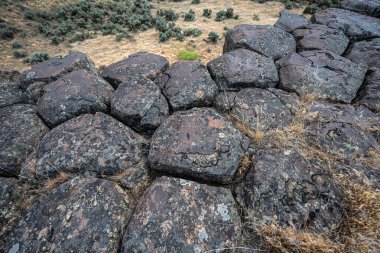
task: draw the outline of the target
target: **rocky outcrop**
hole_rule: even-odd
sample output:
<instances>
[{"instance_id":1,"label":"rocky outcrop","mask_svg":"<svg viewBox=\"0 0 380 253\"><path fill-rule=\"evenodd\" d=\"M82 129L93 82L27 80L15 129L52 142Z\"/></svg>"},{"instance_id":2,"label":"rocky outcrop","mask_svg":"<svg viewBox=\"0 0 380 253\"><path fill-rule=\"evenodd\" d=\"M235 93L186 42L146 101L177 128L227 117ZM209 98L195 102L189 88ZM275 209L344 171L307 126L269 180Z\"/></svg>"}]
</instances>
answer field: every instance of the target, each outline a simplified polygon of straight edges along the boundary
<instances>
[{"instance_id":1,"label":"rocky outcrop","mask_svg":"<svg viewBox=\"0 0 380 253\"><path fill-rule=\"evenodd\" d=\"M364 88L360 91L358 99L358 101L360 104L365 106L371 110L375 112L380 112L380 69L375 69L367 76Z\"/></svg>"},{"instance_id":2,"label":"rocky outcrop","mask_svg":"<svg viewBox=\"0 0 380 253\"><path fill-rule=\"evenodd\" d=\"M303 28L304 27L310 24L310 22L307 18L303 16L290 13L283 9L280 13L280 17L277 21L274 26L282 29L290 33L297 29Z\"/></svg>"},{"instance_id":3,"label":"rocky outcrop","mask_svg":"<svg viewBox=\"0 0 380 253\"><path fill-rule=\"evenodd\" d=\"M372 16L380 18L380 1L378 0L342 0L341 4L340 2L340 7L344 9L350 10L356 12L366 15Z\"/></svg>"},{"instance_id":4,"label":"rocky outcrop","mask_svg":"<svg viewBox=\"0 0 380 253\"><path fill-rule=\"evenodd\" d=\"M354 43L347 54L346 57L355 63L364 65L370 68L373 67L380 69L380 38L376 38L371 40L366 41L362 41Z\"/></svg>"}]
</instances>

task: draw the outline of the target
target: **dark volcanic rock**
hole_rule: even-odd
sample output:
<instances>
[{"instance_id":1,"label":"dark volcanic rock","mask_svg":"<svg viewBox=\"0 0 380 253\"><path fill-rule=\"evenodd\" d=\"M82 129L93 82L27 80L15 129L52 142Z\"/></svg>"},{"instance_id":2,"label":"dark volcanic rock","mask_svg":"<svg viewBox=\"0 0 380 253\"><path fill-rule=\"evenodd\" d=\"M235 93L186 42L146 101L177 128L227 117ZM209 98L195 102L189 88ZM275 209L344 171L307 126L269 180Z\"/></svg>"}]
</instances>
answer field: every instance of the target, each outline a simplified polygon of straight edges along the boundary
<instances>
[{"instance_id":1,"label":"dark volcanic rock","mask_svg":"<svg viewBox=\"0 0 380 253\"><path fill-rule=\"evenodd\" d=\"M234 199L230 191L224 188L205 185L182 179L165 177L161 177L155 181L142 198L132 218L124 235L121 252L126 253L165 252L208 252L217 249L222 249L236 246L240 236L240 220Z\"/></svg>"},{"instance_id":2,"label":"dark volcanic rock","mask_svg":"<svg viewBox=\"0 0 380 253\"><path fill-rule=\"evenodd\" d=\"M342 0L341 4L340 2L340 7L344 9L346 9L368 15L376 17L380 17L380 0Z\"/></svg>"},{"instance_id":3,"label":"dark volcanic rock","mask_svg":"<svg viewBox=\"0 0 380 253\"><path fill-rule=\"evenodd\" d=\"M111 100L111 113L125 124L139 132L147 132L151 135L155 130L169 114L169 108L165 98L163 96L160 89L154 82L147 78L132 78L120 84Z\"/></svg>"},{"instance_id":4,"label":"dark volcanic rock","mask_svg":"<svg viewBox=\"0 0 380 253\"><path fill-rule=\"evenodd\" d=\"M168 99L173 110L182 110L189 109L193 107L198 107L211 106L214 98L218 93L218 88L216 84L212 79L206 67L203 65L196 62L186 61L181 61L175 63L158 78L155 80L156 84L160 86L164 94Z\"/></svg>"},{"instance_id":5,"label":"dark volcanic rock","mask_svg":"<svg viewBox=\"0 0 380 253\"><path fill-rule=\"evenodd\" d=\"M356 63L365 65L368 67L375 67L380 69L380 38L376 38L368 41L362 41L354 43L345 57Z\"/></svg>"},{"instance_id":6,"label":"dark volcanic rock","mask_svg":"<svg viewBox=\"0 0 380 253\"><path fill-rule=\"evenodd\" d=\"M218 95L215 99L213 105L220 113L229 113L232 109L235 103L235 98L237 94L237 92L232 92L222 91L222 92L218 94Z\"/></svg>"},{"instance_id":7,"label":"dark volcanic rock","mask_svg":"<svg viewBox=\"0 0 380 253\"><path fill-rule=\"evenodd\" d=\"M9 71L5 70L0 70L0 82L19 82L20 72L13 70Z\"/></svg>"},{"instance_id":8,"label":"dark volcanic rock","mask_svg":"<svg viewBox=\"0 0 380 253\"><path fill-rule=\"evenodd\" d=\"M17 179L13 178L8 178L0 177L0 224L1 228L5 228L4 227L10 219L16 210L16 204L19 199L17 183ZM0 248L1 250L1 245Z\"/></svg>"},{"instance_id":9,"label":"dark volcanic rock","mask_svg":"<svg viewBox=\"0 0 380 253\"><path fill-rule=\"evenodd\" d=\"M341 9L332 8L316 12L312 18L314 22L326 25L332 28L341 30L352 40L360 40L369 38L380 37L380 19L375 18L359 14L347 10Z\"/></svg>"},{"instance_id":10,"label":"dark volcanic rock","mask_svg":"<svg viewBox=\"0 0 380 253\"><path fill-rule=\"evenodd\" d=\"M374 71L367 76L366 80L366 84L362 91L359 93L358 100L359 104L366 106L366 107L375 112L380 112L380 69L375 69L375 71Z\"/></svg>"},{"instance_id":11,"label":"dark volcanic rock","mask_svg":"<svg viewBox=\"0 0 380 253\"><path fill-rule=\"evenodd\" d=\"M300 51L311 50L325 50L333 52L341 56L345 51L349 43L349 40L341 30L334 29L324 25L312 24L300 29L298 29L293 32L293 36L294 36L297 42Z\"/></svg>"},{"instance_id":12,"label":"dark volcanic rock","mask_svg":"<svg viewBox=\"0 0 380 253\"><path fill-rule=\"evenodd\" d=\"M292 32L297 29L301 28L311 23L310 22L309 20L303 16L290 13L283 9L280 13L280 17L277 21L274 26L282 29L288 32Z\"/></svg>"},{"instance_id":13,"label":"dark volcanic rock","mask_svg":"<svg viewBox=\"0 0 380 253\"><path fill-rule=\"evenodd\" d=\"M300 107L301 102L300 99L296 93L289 93L280 89L272 88L268 88L267 91L269 91L275 95L291 112L292 114L296 114Z\"/></svg>"},{"instance_id":14,"label":"dark volcanic rock","mask_svg":"<svg viewBox=\"0 0 380 253\"><path fill-rule=\"evenodd\" d=\"M18 82L6 82L0 81L0 108L2 107L9 106L15 104L25 103L26 101L26 97L23 92Z\"/></svg>"},{"instance_id":15,"label":"dark volcanic rock","mask_svg":"<svg viewBox=\"0 0 380 253\"><path fill-rule=\"evenodd\" d=\"M292 116L290 111L281 101L278 97L271 92L263 89L255 89L246 89L242 90L237 94L235 98L235 102L232 111L233 115L234 115L249 126L252 130L261 131L285 126L291 122Z\"/></svg>"},{"instance_id":16,"label":"dark volcanic rock","mask_svg":"<svg viewBox=\"0 0 380 253\"><path fill-rule=\"evenodd\" d=\"M33 252L117 252L119 247L125 225L126 225L133 210L133 201L121 187L114 183L108 181L93 178L87 179L77 177L61 185L57 188L43 195L38 199L28 208L9 238L6 250L6 252L24 252L26 253Z\"/></svg>"},{"instance_id":17,"label":"dark volcanic rock","mask_svg":"<svg viewBox=\"0 0 380 253\"><path fill-rule=\"evenodd\" d=\"M105 68L101 73L101 76L109 82L116 88L120 83L125 81L132 77L144 77L148 78L152 80L156 77L168 67L169 63L167 59L161 56L147 52L139 52L129 56L127 59L114 63Z\"/></svg>"},{"instance_id":18,"label":"dark volcanic rock","mask_svg":"<svg viewBox=\"0 0 380 253\"><path fill-rule=\"evenodd\" d=\"M231 182L242 158L245 152L244 148L249 145L241 132L235 129L232 124L219 114L213 108L194 108L192 110L177 112L168 118L156 131L153 136L150 148L149 159L152 168L157 171L208 182L213 182L227 184Z\"/></svg>"},{"instance_id":19,"label":"dark volcanic rock","mask_svg":"<svg viewBox=\"0 0 380 253\"><path fill-rule=\"evenodd\" d=\"M80 70L69 73L58 80L44 87L44 94L38 101L37 107L39 112L46 123L52 127L56 126L64 122L81 114L90 113L94 113L98 111L103 112L107 112L111 96L112 96L113 90L112 86L100 77L92 75L83 70Z\"/></svg>"},{"instance_id":20,"label":"dark volcanic rock","mask_svg":"<svg viewBox=\"0 0 380 253\"><path fill-rule=\"evenodd\" d=\"M357 92L362 84L367 69L346 59L334 53L326 51L305 51L298 54L295 53L277 62L281 66L280 75L280 87L286 90L294 91L301 95L310 94L314 94L326 99L337 100L349 103L355 98Z\"/></svg>"},{"instance_id":21,"label":"dark volcanic rock","mask_svg":"<svg viewBox=\"0 0 380 253\"><path fill-rule=\"evenodd\" d=\"M245 24L236 26L232 29L227 32L224 45L223 52L227 52L232 51L238 48L243 48L251 50L261 54L272 59L276 60L282 57L295 51L296 49L296 44L294 39L292 35L279 28L266 25L250 25Z\"/></svg>"},{"instance_id":22,"label":"dark volcanic rock","mask_svg":"<svg viewBox=\"0 0 380 253\"><path fill-rule=\"evenodd\" d=\"M21 85L23 89L27 89L30 84L41 81L45 83L49 83L56 80L62 76L66 74L75 70L81 69L85 69L90 73L95 74L96 70L92 61L84 54L80 52L73 52L63 58L55 58L33 65L31 70L24 71L21 75L20 78Z\"/></svg>"},{"instance_id":23,"label":"dark volcanic rock","mask_svg":"<svg viewBox=\"0 0 380 253\"><path fill-rule=\"evenodd\" d=\"M36 151L35 157L31 158L33 166L29 166L25 168L35 172L36 179L45 179L56 176L59 172L80 173L87 171L100 175L110 175L124 172L130 167L136 164L141 160L144 139L126 126L109 116L99 112L94 115L88 114L77 117L66 122L55 128L42 139Z\"/></svg>"},{"instance_id":24,"label":"dark volcanic rock","mask_svg":"<svg viewBox=\"0 0 380 253\"><path fill-rule=\"evenodd\" d=\"M231 88L239 88L256 87L260 88L275 87L278 81L278 77L277 70L272 60L255 52L245 49L237 49L237 50L223 54L223 55L211 61L207 65L211 75L214 79L221 87L222 89Z\"/></svg>"},{"instance_id":25,"label":"dark volcanic rock","mask_svg":"<svg viewBox=\"0 0 380 253\"><path fill-rule=\"evenodd\" d=\"M39 98L40 99L44 94L44 87L47 85L43 82L34 82L28 86L24 92L25 95L28 99L29 103L36 104Z\"/></svg>"},{"instance_id":26,"label":"dark volcanic rock","mask_svg":"<svg viewBox=\"0 0 380 253\"><path fill-rule=\"evenodd\" d=\"M24 161L41 139L49 130L38 116L35 106L29 105L14 105L0 109L0 175L4 175L9 176L18 174Z\"/></svg>"},{"instance_id":27,"label":"dark volcanic rock","mask_svg":"<svg viewBox=\"0 0 380 253\"><path fill-rule=\"evenodd\" d=\"M323 232L327 231L339 224L342 217L342 210L340 204L342 200L338 190L332 182L330 178L319 164L313 161L308 161L294 150L290 149L274 149L270 150L260 150L253 160L250 170L242 183L236 190L238 200L246 210L252 222L256 224L270 224L274 219L281 227L290 226L299 229L307 229L312 231Z\"/></svg>"}]
</instances>

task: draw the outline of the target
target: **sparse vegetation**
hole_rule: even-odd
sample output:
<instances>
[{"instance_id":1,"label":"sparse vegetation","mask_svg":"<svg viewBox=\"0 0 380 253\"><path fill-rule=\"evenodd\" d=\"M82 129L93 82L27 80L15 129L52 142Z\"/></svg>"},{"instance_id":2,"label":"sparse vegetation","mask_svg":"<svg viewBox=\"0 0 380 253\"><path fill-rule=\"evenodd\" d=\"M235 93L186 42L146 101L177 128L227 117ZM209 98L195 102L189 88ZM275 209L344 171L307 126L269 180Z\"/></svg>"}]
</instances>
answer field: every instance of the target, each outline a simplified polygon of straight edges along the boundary
<instances>
[{"instance_id":1,"label":"sparse vegetation","mask_svg":"<svg viewBox=\"0 0 380 253\"><path fill-rule=\"evenodd\" d=\"M188 60L193 61L198 59L199 57L199 56L196 52L187 50L181 50L179 53L179 57L178 55L179 60Z\"/></svg>"},{"instance_id":2,"label":"sparse vegetation","mask_svg":"<svg viewBox=\"0 0 380 253\"><path fill-rule=\"evenodd\" d=\"M209 41L214 42L212 43L216 43L219 39L219 35L215 32L213 31L209 33L208 36Z\"/></svg>"},{"instance_id":3,"label":"sparse vegetation","mask_svg":"<svg viewBox=\"0 0 380 253\"><path fill-rule=\"evenodd\" d=\"M260 20L260 16L256 14L254 15L253 16L253 20L258 21Z\"/></svg>"},{"instance_id":4,"label":"sparse vegetation","mask_svg":"<svg viewBox=\"0 0 380 253\"><path fill-rule=\"evenodd\" d=\"M27 55L28 54L24 51L13 51L13 56L16 58L25 58Z\"/></svg>"},{"instance_id":5,"label":"sparse vegetation","mask_svg":"<svg viewBox=\"0 0 380 253\"><path fill-rule=\"evenodd\" d=\"M192 0L191 4L200 4L200 0Z\"/></svg>"},{"instance_id":6,"label":"sparse vegetation","mask_svg":"<svg viewBox=\"0 0 380 253\"><path fill-rule=\"evenodd\" d=\"M204 9L203 11L203 15L202 16L209 18L211 18L212 10L210 9Z\"/></svg>"},{"instance_id":7,"label":"sparse vegetation","mask_svg":"<svg viewBox=\"0 0 380 253\"><path fill-rule=\"evenodd\" d=\"M24 62L34 64L41 62L42 62L49 59L49 56L47 52L33 52L30 58L28 58L24 59Z\"/></svg>"},{"instance_id":8,"label":"sparse vegetation","mask_svg":"<svg viewBox=\"0 0 380 253\"><path fill-rule=\"evenodd\" d=\"M239 15L234 15L234 9L232 8L227 8L227 10L222 10L217 12L216 15L215 21L220 22L224 20L225 19L233 19L231 18L238 19L239 17Z\"/></svg>"},{"instance_id":9,"label":"sparse vegetation","mask_svg":"<svg viewBox=\"0 0 380 253\"><path fill-rule=\"evenodd\" d=\"M22 45L18 42L14 42L14 44L13 42L11 46L12 48L13 49L17 49L22 48Z\"/></svg>"},{"instance_id":10,"label":"sparse vegetation","mask_svg":"<svg viewBox=\"0 0 380 253\"><path fill-rule=\"evenodd\" d=\"M184 20L190 22L195 21L196 14L195 13L191 8L188 13L185 13L184 18Z\"/></svg>"}]
</instances>

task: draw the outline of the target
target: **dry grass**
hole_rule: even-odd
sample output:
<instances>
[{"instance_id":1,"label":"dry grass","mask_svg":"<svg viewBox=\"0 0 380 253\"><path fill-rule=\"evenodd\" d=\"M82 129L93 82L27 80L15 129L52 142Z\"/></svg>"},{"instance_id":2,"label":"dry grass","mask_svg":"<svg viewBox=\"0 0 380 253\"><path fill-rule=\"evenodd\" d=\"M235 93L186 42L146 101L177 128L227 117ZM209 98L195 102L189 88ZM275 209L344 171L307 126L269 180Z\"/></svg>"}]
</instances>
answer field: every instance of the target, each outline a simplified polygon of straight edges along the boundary
<instances>
[{"instance_id":1,"label":"dry grass","mask_svg":"<svg viewBox=\"0 0 380 253\"><path fill-rule=\"evenodd\" d=\"M43 187L45 191L49 191L55 188L61 184L67 181L71 178L70 174L65 172L59 172L59 173L56 177L52 178L50 178L47 180L43 182L44 187Z\"/></svg>"},{"instance_id":2,"label":"dry grass","mask_svg":"<svg viewBox=\"0 0 380 253\"><path fill-rule=\"evenodd\" d=\"M250 168L251 162L250 156L247 154L245 154L241 160L240 163L239 168L234 177L234 181L236 182L240 182L245 176L248 172Z\"/></svg>"},{"instance_id":3,"label":"dry grass","mask_svg":"<svg viewBox=\"0 0 380 253\"><path fill-rule=\"evenodd\" d=\"M263 142L265 138L265 134L263 131L259 130L252 130L246 123L239 119L239 117L238 117L232 113L231 112L228 116L229 119L234 123L235 127L241 131L241 132L254 141L259 144L263 143Z\"/></svg>"}]
</instances>

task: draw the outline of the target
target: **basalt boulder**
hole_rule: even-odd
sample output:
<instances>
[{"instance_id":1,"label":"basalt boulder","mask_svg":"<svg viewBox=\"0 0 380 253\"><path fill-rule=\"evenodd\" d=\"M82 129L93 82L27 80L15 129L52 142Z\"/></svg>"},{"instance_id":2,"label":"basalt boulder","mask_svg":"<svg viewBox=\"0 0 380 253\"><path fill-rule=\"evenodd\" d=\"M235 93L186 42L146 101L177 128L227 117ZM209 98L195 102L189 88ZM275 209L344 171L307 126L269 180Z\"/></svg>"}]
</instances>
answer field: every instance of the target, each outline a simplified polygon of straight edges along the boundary
<instances>
[{"instance_id":1,"label":"basalt boulder","mask_svg":"<svg viewBox=\"0 0 380 253\"><path fill-rule=\"evenodd\" d=\"M276 60L295 51L296 49L296 43L292 35L277 27L266 25L252 25L244 24L242 25L238 25L228 31L226 35L225 40L223 51L224 53L232 51L238 48L243 48L251 50L263 55L274 60Z\"/></svg>"},{"instance_id":2,"label":"basalt boulder","mask_svg":"<svg viewBox=\"0 0 380 253\"><path fill-rule=\"evenodd\" d=\"M39 99L37 104L38 112L49 126L54 127L70 119L82 114L99 112L107 112L109 108L110 99L114 91L111 85L101 78L97 76L87 73L86 70L78 70L70 73L51 83L44 87L44 95Z\"/></svg>"},{"instance_id":3,"label":"basalt boulder","mask_svg":"<svg viewBox=\"0 0 380 253\"><path fill-rule=\"evenodd\" d=\"M340 8L346 9L366 15L377 17L379 18L380 16L380 0L342 0L340 4Z\"/></svg>"},{"instance_id":4,"label":"basalt boulder","mask_svg":"<svg viewBox=\"0 0 380 253\"><path fill-rule=\"evenodd\" d=\"M19 104L27 102L27 98L24 93L20 86L20 84L16 82L0 81L0 108L3 107L9 106L15 104Z\"/></svg>"},{"instance_id":5,"label":"basalt boulder","mask_svg":"<svg viewBox=\"0 0 380 253\"><path fill-rule=\"evenodd\" d=\"M232 248L237 245L240 235L240 219L234 199L230 191L224 188L205 185L182 179L166 177L159 177L145 193L129 223L123 239L121 252L125 253L162 252L206 252L218 249Z\"/></svg>"},{"instance_id":6,"label":"basalt boulder","mask_svg":"<svg viewBox=\"0 0 380 253\"><path fill-rule=\"evenodd\" d=\"M352 45L348 53L347 52L346 58L347 58L354 62L358 64L362 64L370 68L374 67L380 69L380 38L375 38L375 39L364 41L357 42Z\"/></svg>"},{"instance_id":7,"label":"basalt boulder","mask_svg":"<svg viewBox=\"0 0 380 253\"><path fill-rule=\"evenodd\" d=\"M237 49L233 51L225 53L221 56L211 61L207 65L210 73L213 78L219 85L223 89L238 89L252 87L264 88L275 87L278 82L278 75L276 67L272 60L255 52L245 49Z\"/></svg>"},{"instance_id":8,"label":"basalt boulder","mask_svg":"<svg viewBox=\"0 0 380 253\"><path fill-rule=\"evenodd\" d=\"M365 106L371 110L377 113L380 112L380 69L374 69L366 78L366 80L364 88L360 92L358 98L358 103Z\"/></svg>"},{"instance_id":9,"label":"basalt boulder","mask_svg":"<svg viewBox=\"0 0 380 253\"><path fill-rule=\"evenodd\" d=\"M307 18L303 16L290 13L283 9L280 13L280 17L277 21L274 26L282 29L290 33L297 29L302 28L310 24L310 22Z\"/></svg>"}]
</instances>

